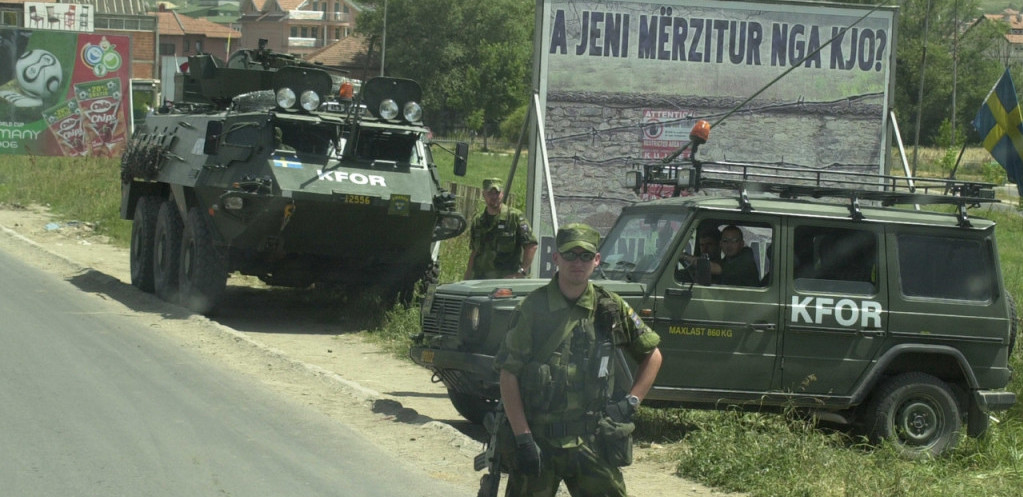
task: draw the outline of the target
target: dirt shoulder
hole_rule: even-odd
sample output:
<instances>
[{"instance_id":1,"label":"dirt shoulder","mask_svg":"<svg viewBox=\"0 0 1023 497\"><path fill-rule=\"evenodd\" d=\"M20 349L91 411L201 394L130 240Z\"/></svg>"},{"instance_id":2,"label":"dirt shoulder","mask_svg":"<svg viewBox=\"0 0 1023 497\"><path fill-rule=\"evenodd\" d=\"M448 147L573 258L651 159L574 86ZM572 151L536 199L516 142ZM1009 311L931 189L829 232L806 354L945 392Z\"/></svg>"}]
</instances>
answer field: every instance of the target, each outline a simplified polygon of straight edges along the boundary
<instances>
[{"instance_id":1,"label":"dirt shoulder","mask_svg":"<svg viewBox=\"0 0 1023 497\"><path fill-rule=\"evenodd\" d=\"M118 302L127 314L148 329L174 340L184 349L201 354L248 375L272 389L354 427L379 446L419 466L437 478L466 487L466 495L474 495L480 474L472 471L472 459L482 448L484 430L463 420L449 403L443 385L431 382L430 373L406 360L399 359L365 339L363 332L345 319L345 311L324 295L306 291L268 289L252 279L231 277L225 300L214 319L192 314L185 309L162 301L130 286L129 250L112 246L86 223L57 221L43 208L0 205L0 248L29 264L55 274L97 297ZM672 495L690 497L727 495L673 475L668 448L656 446L636 448L636 462L624 470L630 496Z\"/></svg>"}]
</instances>

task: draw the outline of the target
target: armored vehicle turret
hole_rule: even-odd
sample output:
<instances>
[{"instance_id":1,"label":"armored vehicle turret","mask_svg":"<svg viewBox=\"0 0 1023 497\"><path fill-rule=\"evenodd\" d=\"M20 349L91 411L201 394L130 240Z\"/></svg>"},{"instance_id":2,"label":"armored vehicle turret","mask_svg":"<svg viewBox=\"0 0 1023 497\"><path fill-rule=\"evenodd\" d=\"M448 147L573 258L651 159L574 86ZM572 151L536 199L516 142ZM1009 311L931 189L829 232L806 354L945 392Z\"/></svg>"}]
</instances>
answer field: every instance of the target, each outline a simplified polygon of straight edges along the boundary
<instances>
[{"instance_id":1,"label":"armored vehicle turret","mask_svg":"<svg viewBox=\"0 0 1023 497\"><path fill-rule=\"evenodd\" d=\"M133 222L130 260L132 285L203 313L213 310L232 272L255 276L270 285L304 287L320 283L376 292L384 298L407 297L423 278L436 278L438 243L465 230L465 218L454 209L454 196L443 188L432 157L428 128L422 123L421 88L414 80L378 77L366 81L357 92L343 73L268 50L262 40L258 50L239 50L226 62L207 54L189 57L176 84L176 99L142 121L135 131L121 162L122 199L120 215ZM460 143L456 146L455 175L465 175L468 145Z\"/></svg>"}]
</instances>

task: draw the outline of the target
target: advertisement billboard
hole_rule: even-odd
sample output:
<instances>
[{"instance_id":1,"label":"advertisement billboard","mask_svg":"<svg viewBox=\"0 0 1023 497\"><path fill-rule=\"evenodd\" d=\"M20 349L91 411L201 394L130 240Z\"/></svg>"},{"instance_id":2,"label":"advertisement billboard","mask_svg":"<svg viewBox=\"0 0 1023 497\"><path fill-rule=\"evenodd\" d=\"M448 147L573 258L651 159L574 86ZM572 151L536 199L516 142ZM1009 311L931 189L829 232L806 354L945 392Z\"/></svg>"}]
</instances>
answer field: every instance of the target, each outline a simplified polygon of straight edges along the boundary
<instances>
[{"instance_id":1,"label":"advertisement billboard","mask_svg":"<svg viewBox=\"0 0 1023 497\"><path fill-rule=\"evenodd\" d=\"M63 3L24 2L24 29L44 29L83 32L92 32L94 28L94 19L93 6L88 4Z\"/></svg>"},{"instance_id":2,"label":"advertisement billboard","mask_svg":"<svg viewBox=\"0 0 1023 497\"><path fill-rule=\"evenodd\" d=\"M129 37L83 33L13 29L0 29L0 155L39 155L81 157L88 156L115 157L120 155L127 141L131 112L129 101L130 60Z\"/></svg>"},{"instance_id":3,"label":"advertisement billboard","mask_svg":"<svg viewBox=\"0 0 1023 497\"><path fill-rule=\"evenodd\" d=\"M895 8L808 2L779 2L668 0L659 2L615 1L538 0L535 81L540 100L553 200L559 224L585 221L605 234L624 205L674 193L672 187L645 192L642 196L622 186L625 172L670 155L688 142L689 130L698 118L713 123L727 115L712 131L709 142L699 147L700 159L763 162L810 168L840 168L875 173L885 172L888 146L887 120L894 74ZM539 145L534 132L530 158L530 216L541 237L541 260L546 260L553 226Z\"/></svg>"}]
</instances>

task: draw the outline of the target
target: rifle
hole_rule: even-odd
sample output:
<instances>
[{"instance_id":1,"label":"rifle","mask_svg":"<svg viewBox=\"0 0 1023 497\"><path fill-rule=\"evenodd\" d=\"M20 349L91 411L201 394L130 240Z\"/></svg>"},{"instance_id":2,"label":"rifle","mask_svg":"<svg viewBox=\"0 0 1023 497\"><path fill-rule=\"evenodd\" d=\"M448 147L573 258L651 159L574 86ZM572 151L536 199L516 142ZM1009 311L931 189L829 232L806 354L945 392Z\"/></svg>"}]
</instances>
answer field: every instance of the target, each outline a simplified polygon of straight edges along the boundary
<instances>
[{"instance_id":1,"label":"rifle","mask_svg":"<svg viewBox=\"0 0 1023 497\"><path fill-rule=\"evenodd\" d=\"M486 446L485 451L474 457L474 471L487 469L487 473L481 477L477 497L497 497L501 478L501 460L498 448L498 433L501 426L507 422L503 404L499 403L494 411L487 414L484 419L484 425L490 435L490 439Z\"/></svg>"}]
</instances>

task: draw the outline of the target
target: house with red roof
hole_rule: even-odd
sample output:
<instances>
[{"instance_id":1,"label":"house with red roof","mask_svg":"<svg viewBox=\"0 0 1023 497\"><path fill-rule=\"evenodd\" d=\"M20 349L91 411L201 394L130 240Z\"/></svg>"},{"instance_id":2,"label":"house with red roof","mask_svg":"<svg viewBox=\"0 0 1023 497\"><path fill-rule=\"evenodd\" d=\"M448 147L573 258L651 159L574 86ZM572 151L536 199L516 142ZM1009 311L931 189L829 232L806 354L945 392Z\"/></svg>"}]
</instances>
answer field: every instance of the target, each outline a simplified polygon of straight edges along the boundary
<instances>
[{"instance_id":1,"label":"house with red roof","mask_svg":"<svg viewBox=\"0 0 1023 497\"><path fill-rule=\"evenodd\" d=\"M311 53L348 37L354 30L356 20L363 7L356 3L348 0L241 0L239 7L241 16L238 21L249 48L256 48L259 38L268 40L267 48L279 52L303 55Z\"/></svg>"},{"instance_id":2,"label":"house with red roof","mask_svg":"<svg viewBox=\"0 0 1023 497\"><path fill-rule=\"evenodd\" d=\"M242 40L242 33L235 29L203 19L199 19L180 14L172 10L165 10L162 5L159 11L149 13L157 17L157 30L159 34L159 56L164 57L171 56L182 57L199 53L209 53L224 60L229 58L230 53L246 46Z\"/></svg>"}]
</instances>

